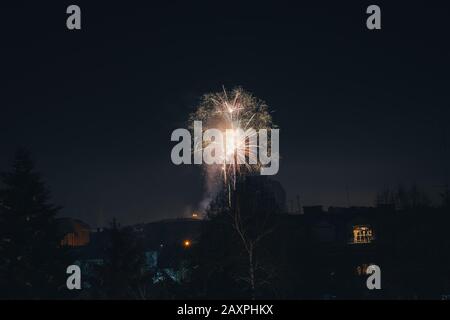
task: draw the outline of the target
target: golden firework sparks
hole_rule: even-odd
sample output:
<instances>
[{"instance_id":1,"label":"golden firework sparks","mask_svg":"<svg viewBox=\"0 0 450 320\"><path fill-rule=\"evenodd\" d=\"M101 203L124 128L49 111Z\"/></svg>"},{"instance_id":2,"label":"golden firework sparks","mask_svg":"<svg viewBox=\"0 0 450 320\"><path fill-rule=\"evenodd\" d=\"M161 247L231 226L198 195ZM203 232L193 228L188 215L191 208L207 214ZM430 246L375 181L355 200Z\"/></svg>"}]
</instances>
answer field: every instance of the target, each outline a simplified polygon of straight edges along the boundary
<instances>
[{"instance_id":1,"label":"golden firework sparks","mask_svg":"<svg viewBox=\"0 0 450 320\"><path fill-rule=\"evenodd\" d=\"M261 100L257 98L250 93L239 87L229 91L224 89L220 92L205 94L201 99L200 103L194 112L190 115L189 122L192 131L194 121L202 121L202 132L212 128L216 128L226 133L225 136L225 152L223 152L220 170L224 185L229 194L236 186L236 180L239 175L248 174L259 170L261 165L257 160L257 132L261 129L269 129L273 128L272 119L269 113L267 105ZM199 141L194 141L194 153L203 151L208 145L221 142L211 141L205 141L202 139ZM251 159L254 161L246 161L246 159Z\"/></svg>"}]
</instances>

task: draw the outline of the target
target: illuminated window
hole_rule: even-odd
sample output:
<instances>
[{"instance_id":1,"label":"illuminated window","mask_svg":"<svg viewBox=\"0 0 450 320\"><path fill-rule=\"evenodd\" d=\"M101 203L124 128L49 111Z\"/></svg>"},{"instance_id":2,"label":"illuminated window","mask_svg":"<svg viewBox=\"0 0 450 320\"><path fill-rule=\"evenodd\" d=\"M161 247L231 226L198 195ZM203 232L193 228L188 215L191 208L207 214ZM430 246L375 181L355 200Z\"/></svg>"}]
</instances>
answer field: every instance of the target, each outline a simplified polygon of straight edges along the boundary
<instances>
[{"instance_id":1,"label":"illuminated window","mask_svg":"<svg viewBox=\"0 0 450 320\"><path fill-rule=\"evenodd\" d=\"M77 232L73 232L67 233L64 237L60 242L61 246L75 247L87 245L90 241L89 232L83 231L79 231Z\"/></svg>"},{"instance_id":2,"label":"illuminated window","mask_svg":"<svg viewBox=\"0 0 450 320\"><path fill-rule=\"evenodd\" d=\"M364 277L368 274L367 271L369 267L375 265L374 263L363 263L361 264L356 266L355 273L356 275L360 276L364 276Z\"/></svg>"},{"instance_id":3,"label":"illuminated window","mask_svg":"<svg viewBox=\"0 0 450 320\"><path fill-rule=\"evenodd\" d=\"M356 244L365 243L371 243L374 239L373 230L368 226L358 225L353 227L353 239L352 243Z\"/></svg>"},{"instance_id":4,"label":"illuminated window","mask_svg":"<svg viewBox=\"0 0 450 320\"><path fill-rule=\"evenodd\" d=\"M360 276L366 275L367 273L368 264L363 264L356 267L356 274Z\"/></svg>"}]
</instances>

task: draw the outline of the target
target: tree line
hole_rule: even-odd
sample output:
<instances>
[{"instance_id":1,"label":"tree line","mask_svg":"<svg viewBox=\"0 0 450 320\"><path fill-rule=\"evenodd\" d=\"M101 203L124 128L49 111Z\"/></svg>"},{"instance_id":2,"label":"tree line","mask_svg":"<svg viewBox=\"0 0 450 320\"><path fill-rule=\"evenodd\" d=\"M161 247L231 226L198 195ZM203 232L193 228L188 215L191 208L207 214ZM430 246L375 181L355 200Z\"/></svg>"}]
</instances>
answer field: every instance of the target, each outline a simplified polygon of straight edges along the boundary
<instances>
[{"instance_id":1,"label":"tree line","mask_svg":"<svg viewBox=\"0 0 450 320\"><path fill-rule=\"evenodd\" d=\"M19 149L10 169L0 174L0 299L9 299L232 299L372 298L437 298L450 292L449 260L450 239L447 234L450 223L448 189L441 193L442 203L433 206L427 195L416 186L384 190L377 195L376 203L379 208L376 218L379 228L380 240L375 244L373 254L365 256L364 252L356 254L348 248L347 243L320 244L311 235L305 220L285 213L268 183L268 177L241 177L237 182L230 201L228 194L220 192L209 208L199 238L191 249L178 252L174 268L186 273L177 281L159 266L148 266L145 238L128 227L123 227L114 219L106 229L106 243L101 249L102 263L95 264L83 280L85 285L80 292L68 290L66 286L66 267L80 259L76 250L61 246L57 230L57 216L62 209L51 202L50 193L27 151ZM363 278L355 272L358 264L372 260L381 265L383 274L383 291L376 293L367 293Z\"/></svg>"}]
</instances>

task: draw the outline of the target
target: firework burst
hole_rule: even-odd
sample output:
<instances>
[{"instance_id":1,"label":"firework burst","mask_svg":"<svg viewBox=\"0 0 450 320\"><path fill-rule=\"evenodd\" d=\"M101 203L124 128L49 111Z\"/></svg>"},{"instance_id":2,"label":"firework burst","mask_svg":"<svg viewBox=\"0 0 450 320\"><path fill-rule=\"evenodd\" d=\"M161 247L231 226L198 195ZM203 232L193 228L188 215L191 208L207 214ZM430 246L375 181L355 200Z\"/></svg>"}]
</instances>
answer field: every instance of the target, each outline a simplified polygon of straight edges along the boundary
<instances>
[{"instance_id":1,"label":"firework burst","mask_svg":"<svg viewBox=\"0 0 450 320\"><path fill-rule=\"evenodd\" d=\"M205 167L207 186L217 185L217 180L223 181L222 186L226 188L230 202L230 197L231 191L235 189L237 178L241 175L246 175L259 170L261 165L257 160L257 151L258 147L256 133L261 129L269 129L274 127L266 104L248 92L239 87L229 91L224 89L220 92L205 94L201 99L200 103L194 112L190 116L189 121L190 129L193 130L193 125L194 121L202 121L202 132L212 128L216 128L226 133L225 145L225 149L221 157L221 163L212 168L208 166ZM201 152L210 144L219 143L214 141L204 141L202 138L200 141L194 140L194 153Z\"/></svg>"}]
</instances>

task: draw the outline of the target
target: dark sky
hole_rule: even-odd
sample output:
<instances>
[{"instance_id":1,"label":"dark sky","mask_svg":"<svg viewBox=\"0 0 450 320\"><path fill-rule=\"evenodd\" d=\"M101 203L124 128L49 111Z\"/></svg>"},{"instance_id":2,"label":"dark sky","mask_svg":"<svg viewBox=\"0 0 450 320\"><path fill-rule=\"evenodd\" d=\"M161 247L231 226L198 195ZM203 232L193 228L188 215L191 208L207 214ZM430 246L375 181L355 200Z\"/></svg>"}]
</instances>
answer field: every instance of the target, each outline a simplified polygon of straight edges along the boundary
<instances>
[{"instance_id":1,"label":"dark sky","mask_svg":"<svg viewBox=\"0 0 450 320\"><path fill-rule=\"evenodd\" d=\"M274 177L284 185L290 199L299 193L304 204L347 205L346 188L352 205L372 205L376 191L387 185L416 183L435 193L445 181L444 135L448 141L450 49L448 18L450 11L441 1L395 1L396 5L377 1L382 10L382 31L368 31L365 26L365 10L371 1L311 1L314 5L295 2L262 2L198 1L186 0L175 2L164 1L126 2L99 1L17 2L1 5L1 72L0 168L6 169L16 148L21 145L29 148L52 191L54 202L65 206L61 215L81 218L93 226L106 223L114 216L125 224L181 216L196 206L201 199L203 190L201 172L197 166L174 166L170 160L172 129L186 126L186 120L201 95L207 92L242 86L267 102L273 111L274 120L280 127L281 161L279 174ZM82 31L66 30L66 6L77 3L82 9Z\"/></svg>"}]
</instances>

